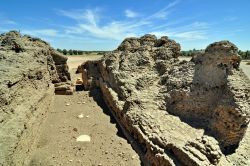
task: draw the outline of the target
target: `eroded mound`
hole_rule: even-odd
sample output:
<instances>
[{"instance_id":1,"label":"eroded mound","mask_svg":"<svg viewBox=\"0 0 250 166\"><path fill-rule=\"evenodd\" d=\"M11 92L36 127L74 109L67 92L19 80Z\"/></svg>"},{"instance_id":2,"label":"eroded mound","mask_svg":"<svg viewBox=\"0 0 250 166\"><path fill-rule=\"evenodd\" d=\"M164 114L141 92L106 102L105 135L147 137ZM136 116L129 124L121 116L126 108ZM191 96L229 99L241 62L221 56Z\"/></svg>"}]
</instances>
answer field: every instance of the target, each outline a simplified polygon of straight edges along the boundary
<instances>
[{"instance_id":1,"label":"eroded mound","mask_svg":"<svg viewBox=\"0 0 250 166\"><path fill-rule=\"evenodd\" d=\"M243 72L239 69L240 59L237 53L237 47L233 44L227 41L217 42L208 46L204 53L199 54L189 62L177 60L180 53L180 45L174 41L164 37L158 39L152 35L146 35L140 38L126 38L119 47L111 53L106 54L104 58L98 61L88 61L82 65L83 77L84 85L86 89L99 87L103 93L103 97L106 103L117 118L141 147L144 157L153 165L228 165L232 164L241 165L245 165L249 164L249 154L248 154L250 143L247 128L249 123L250 93L250 82Z\"/></svg>"},{"instance_id":2,"label":"eroded mound","mask_svg":"<svg viewBox=\"0 0 250 166\"><path fill-rule=\"evenodd\" d=\"M51 48L49 44L37 38L33 38L26 35L22 36L19 32L14 31L13 31L0 35L0 126L0 165L23 165L22 161L28 158L29 152L33 147L34 137L46 111L50 110L53 99L55 89L53 83L61 84L69 80L70 78L66 62L67 58L62 55L52 48Z\"/></svg>"}]
</instances>

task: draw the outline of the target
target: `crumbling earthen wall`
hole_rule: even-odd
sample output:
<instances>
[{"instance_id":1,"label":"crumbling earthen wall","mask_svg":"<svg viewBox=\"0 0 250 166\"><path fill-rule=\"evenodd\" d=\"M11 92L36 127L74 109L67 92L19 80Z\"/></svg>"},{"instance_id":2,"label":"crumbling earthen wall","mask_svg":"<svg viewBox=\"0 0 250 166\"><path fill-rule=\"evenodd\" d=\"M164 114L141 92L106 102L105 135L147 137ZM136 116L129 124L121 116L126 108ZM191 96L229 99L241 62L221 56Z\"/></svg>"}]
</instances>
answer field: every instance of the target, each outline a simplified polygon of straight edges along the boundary
<instances>
[{"instance_id":1,"label":"crumbling earthen wall","mask_svg":"<svg viewBox=\"0 0 250 166\"><path fill-rule=\"evenodd\" d=\"M37 141L34 138L38 131L40 124L46 115L46 112L50 110L53 102L53 98L55 89L52 83L58 83L62 82L63 72L59 73L56 67L57 63L60 59L64 59L63 64L67 63L64 57L62 57L57 59L54 57L59 56L57 52L49 46L49 44L37 38L33 38L27 35L23 36L19 33L15 31L13 31L0 35L0 114L0 147L1 151L0 156L0 165L23 165L22 161L26 158L20 158L20 154L25 155L27 159L35 141ZM68 72L64 72L68 79L69 77Z\"/></svg>"},{"instance_id":2,"label":"crumbling earthen wall","mask_svg":"<svg viewBox=\"0 0 250 166\"><path fill-rule=\"evenodd\" d=\"M231 43L226 41L215 43L207 47L206 52L193 58L192 62L179 61L178 57L180 53L180 45L166 37L159 39L151 35L146 35L140 38L129 38L124 40L117 50L105 55L102 60L88 62L82 65L83 77L84 85L88 88L100 87L105 101L111 110L127 130L141 146L144 156L154 165L229 165L226 155L234 152L245 133L249 122L249 80L239 68L240 59L237 53L237 47ZM249 158L248 153L242 156ZM242 146L249 146L246 143Z\"/></svg>"},{"instance_id":3,"label":"crumbling earthen wall","mask_svg":"<svg viewBox=\"0 0 250 166\"><path fill-rule=\"evenodd\" d=\"M165 85L170 89L166 98L168 112L178 116L188 123L192 123L195 127L202 127L209 130L210 134L217 138L225 151L232 150L237 146L244 135L249 121L248 117L249 103L248 103L250 92L249 80L239 69L240 59L237 53L237 47L231 43L226 41L210 44L205 51L205 53L193 58L194 66L191 70L186 67L185 71L183 72L185 65L180 66L169 76L171 80L178 78L181 84L175 87L176 83L167 81ZM184 75L185 77L190 77L189 82L183 80ZM183 75L189 70L190 74Z\"/></svg>"},{"instance_id":4,"label":"crumbling earthen wall","mask_svg":"<svg viewBox=\"0 0 250 166\"><path fill-rule=\"evenodd\" d=\"M56 51L53 49L51 49L51 55L55 64L57 73L59 77L59 82L68 82L66 81L70 80L70 73L68 71L69 67L68 69L67 60L68 58L57 51Z\"/></svg>"}]
</instances>

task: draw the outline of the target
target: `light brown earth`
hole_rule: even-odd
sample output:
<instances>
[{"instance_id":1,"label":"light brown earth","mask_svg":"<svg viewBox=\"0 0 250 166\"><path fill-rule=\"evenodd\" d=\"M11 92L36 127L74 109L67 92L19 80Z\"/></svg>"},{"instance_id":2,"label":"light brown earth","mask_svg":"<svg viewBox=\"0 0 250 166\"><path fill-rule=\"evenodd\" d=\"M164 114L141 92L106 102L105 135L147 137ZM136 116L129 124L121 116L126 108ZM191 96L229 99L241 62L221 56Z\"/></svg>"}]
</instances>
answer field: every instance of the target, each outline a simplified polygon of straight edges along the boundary
<instances>
[{"instance_id":1,"label":"light brown earth","mask_svg":"<svg viewBox=\"0 0 250 166\"><path fill-rule=\"evenodd\" d=\"M72 56L68 56L68 62L67 60L68 65L71 70L74 70L74 68L76 69L83 61L92 60L96 60L101 58L102 56L103 55L98 55L93 53L93 54L84 55Z\"/></svg>"},{"instance_id":2,"label":"light brown earth","mask_svg":"<svg viewBox=\"0 0 250 166\"><path fill-rule=\"evenodd\" d=\"M30 165L35 166L41 165L46 166L50 165L77 166L85 166L100 165L104 166L129 165L133 166L140 165L139 157L124 137L107 110L99 106L93 97L89 96L89 92L83 91L74 93L74 95L55 95L55 101L54 110L49 111L48 116L43 125L41 126L42 130L39 138L38 149L33 152L33 156ZM69 56L68 63L72 78L72 82L78 77L75 73L76 67L86 60L101 58L95 54L94 56ZM76 142L76 138L82 134L91 136L91 142L86 142L82 143ZM98 103L101 104L100 99L97 93L93 95L97 98ZM83 114L83 118L78 118L79 114Z\"/></svg>"},{"instance_id":3,"label":"light brown earth","mask_svg":"<svg viewBox=\"0 0 250 166\"><path fill-rule=\"evenodd\" d=\"M243 70L246 75L250 78L250 65L247 65L247 62L250 62L249 60L247 61L242 61L240 66Z\"/></svg>"}]
</instances>

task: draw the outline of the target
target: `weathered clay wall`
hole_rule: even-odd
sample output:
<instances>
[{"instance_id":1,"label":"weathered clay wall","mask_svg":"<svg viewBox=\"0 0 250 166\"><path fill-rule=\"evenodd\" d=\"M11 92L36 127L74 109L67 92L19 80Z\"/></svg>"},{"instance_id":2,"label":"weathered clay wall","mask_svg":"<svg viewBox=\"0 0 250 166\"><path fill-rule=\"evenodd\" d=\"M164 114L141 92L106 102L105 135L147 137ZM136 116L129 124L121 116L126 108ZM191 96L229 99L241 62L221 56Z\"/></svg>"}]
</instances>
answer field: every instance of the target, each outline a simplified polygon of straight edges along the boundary
<instances>
[{"instance_id":1,"label":"weathered clay wall","mask_svg":"<svg viewBox=\"0 0 250 166\"><path fill-rule=\"evenodd\" d=\"M212 44L206 49L204 54L201 54L194 58L193 57L194 67L191 69L186 67L185 71L183 73L183 65L179 66L170 76L170 80L178 78L182 84L174 88L169 91L166 99L167 103L167 111L180 117L185 121L190 124L190 123L197 127L202 127L209 130L210 134L217 138L221 145L226 150L233 150L232 146L237 147L247 128L247 124L249 123L248 117L249 103L248 103L250 92L249 80L239 68L240 59L237 53L237 47L227 41ZM177 84L175 82L171 83L165 82L166 87L172 87ZM183 81L183 76L190 77L189 82ZM183 75L188 71L193 74L190 75Z\"/></svg>"},{"instance_id":2,"label":"weathered clay wall","mask_svg":"<svg viewBox=\"0 0 250 166\"><path fill-rule=\"evenodd\" d=\"M144 152L144 156L154 165L231 165L226 158L227 153L233 153L244 136L249 122L249 101L250 83L242 71L238 68L240 60L237 54L237 47L231 43L226 41L215 43L207 47L205 53L197 56L190 62L179 62L178 57L180 50L180 45L165 37L158 39L151 35L146 35L140 38L129 38L124 40L117 50L105 55L102 60L89 62L82 65L84 85L88 88L100 87L102 91L104 99L111 110L127 130L141 146ZM249 159L248 154L238 155ZM230 160L231 164L237 161ZM240 146L248 146L246 143ZM244 166L244 161L240 163Z\"/></svg>"},{"instance_id":3,"label":"weathered clay wall","mask_svg":"<svg viewBox=\"0 0 250 166\"><path fill-rule=\"evenodd\" d=\"M55 64L57 73L59 77L59 82L68 82L66 81L70 80L70 73L68 71L69 67L68 69L67 60L68 58L60 53L53 49L50 49L51 53L51 55Z\"/></svg>"},{"instance_id":4,"label":"weathered clay wall","mask_svg":"<svg viewBox=\"0 0 250 166\"><path fill-rule=\"evenodd\" d=\"M0 35L0 116L0 147L1 151L0 156L0 165L23 165L24 160L29 157L29 152L33 147L34 137L39 130L39 125L45 116L47 111L50 111L53 102L54 90L54 86L51 82L60 82L62 81L56 69L55 62L53 59L55 52L47 43L39 39L27 36L23 36L17 32L13 31L8 33Z\"/></svg>"}]
</instances>

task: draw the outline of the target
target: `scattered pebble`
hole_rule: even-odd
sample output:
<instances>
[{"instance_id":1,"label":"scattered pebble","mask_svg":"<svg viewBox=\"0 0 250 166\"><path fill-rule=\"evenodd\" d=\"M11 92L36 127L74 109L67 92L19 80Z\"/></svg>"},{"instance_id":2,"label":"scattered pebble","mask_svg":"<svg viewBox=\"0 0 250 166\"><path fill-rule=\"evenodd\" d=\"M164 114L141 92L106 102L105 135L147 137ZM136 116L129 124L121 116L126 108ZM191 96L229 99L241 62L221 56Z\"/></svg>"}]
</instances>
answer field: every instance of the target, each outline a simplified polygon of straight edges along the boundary
<instances>
[{"instance_id":1,"label":"scattered pebble","mask_svg":"<svg viewBox=\"0 0 250 166\"><path fill-rule=\"evenodd\" d=\"M79 117L80 119L84 117L84 116L85 115L82 114L78 115L78 119Z\"/></svg>"},{"instance_id":2,"label":"scattered pebble","mask_svg":"<svg viewBox=\"0 0 250 166\"><path fill-rule=\"evenodd\" d=\"M86 117L87 118L89 118L88 114Z\"/></svg>"},{"instance_id":3,"label":"scattered pebble","mask_svg":"<svg viewBox=\"0 0 250 166\"><path fill-rule=\"evenodd\" d=\"M67 103L66 106L69 106L70 104L71 103Z\"/></svg>"},{"instance_id":4,"label":"scattered pebble","mask_svg":"<svg viewBox=\"0 0 250 166\"><path fill-rule=\"evenodd\" d=\"M81 135L77 137L76 141L79 142L90 142L91 139L89 135Z\"/></svg>"},{"instance_id":5,"label":"scattered pebble","mask_svg":"<svg viewBox=\"0 0 250 166\"><path fill-rule=\"evenodd\" d=\"M73 160L69 160L69 162L73 162Z\"/></svg>"},{"instance_id":6,"label":"scattered pebble","mask_svg":"<svg viewBox=\"0 0 250 166\"><path fill-rule=\"evenodd\" d=\"M77 132L79 130L77 128L73 128L73 131Z\"/></svg>"}]
</instances>

